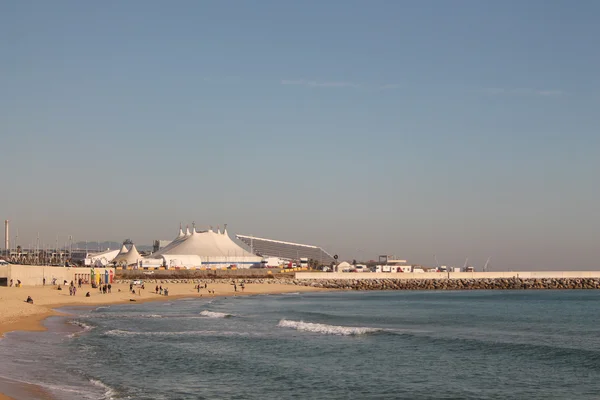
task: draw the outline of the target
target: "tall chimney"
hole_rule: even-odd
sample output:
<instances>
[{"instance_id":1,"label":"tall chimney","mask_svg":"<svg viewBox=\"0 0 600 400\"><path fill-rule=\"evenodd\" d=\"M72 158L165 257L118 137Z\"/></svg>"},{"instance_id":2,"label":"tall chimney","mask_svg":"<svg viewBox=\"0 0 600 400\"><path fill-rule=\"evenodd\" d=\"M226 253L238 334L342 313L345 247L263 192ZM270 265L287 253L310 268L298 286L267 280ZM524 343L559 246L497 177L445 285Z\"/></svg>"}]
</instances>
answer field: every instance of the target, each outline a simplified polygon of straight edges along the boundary
<instances>
[{"instance_id":1,"label":"tall chimney","mask_svg":"<svg viewBox=\"0 0 600 400\"><path fill-rule=\"evenodd\" d=\"M5 220L5 247L7 258L10 254L10 248L9 243L10 245L9 234L9 220Z\"/></svg>"}]
</instances>

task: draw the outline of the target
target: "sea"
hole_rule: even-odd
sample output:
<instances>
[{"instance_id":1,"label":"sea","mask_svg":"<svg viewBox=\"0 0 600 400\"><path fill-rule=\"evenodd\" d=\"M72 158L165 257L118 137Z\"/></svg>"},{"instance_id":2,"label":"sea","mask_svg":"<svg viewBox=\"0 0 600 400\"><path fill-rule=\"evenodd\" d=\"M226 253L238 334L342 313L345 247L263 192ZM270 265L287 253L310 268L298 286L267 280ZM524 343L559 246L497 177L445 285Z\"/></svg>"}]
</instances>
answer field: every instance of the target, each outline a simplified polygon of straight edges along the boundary
<instances>
[{"instance_id":1,"label":"sea","mask_svg":"<svg viewBox=\"0 0 600 400\"><path fill-rule=\"evenodd\" d=\"M41 385L56 399L453 399L600 399L600 291L423 291L306 293L185 299L174 301L63 309L69 316L48 318L48 332L12 332L0 341L0 379Z\"/></svg>"}]
</instances>

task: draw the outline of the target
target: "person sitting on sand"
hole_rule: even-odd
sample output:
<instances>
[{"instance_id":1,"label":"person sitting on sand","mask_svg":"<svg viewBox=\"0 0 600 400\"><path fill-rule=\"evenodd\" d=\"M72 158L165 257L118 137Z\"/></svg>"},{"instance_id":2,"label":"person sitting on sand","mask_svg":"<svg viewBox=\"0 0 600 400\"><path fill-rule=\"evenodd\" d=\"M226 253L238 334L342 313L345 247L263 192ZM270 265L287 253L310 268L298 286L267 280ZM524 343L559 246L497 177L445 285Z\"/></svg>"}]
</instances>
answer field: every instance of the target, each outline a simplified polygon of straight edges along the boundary
<instances>
[{"instance_id":1,"label":"person sitting on sand","mask_svg":"<svg viewBox=\"0 0 600 400\"><path fill-rule=\"evenodd\" d=\"M91 297L90 292L87 292L85 296L86 297Z\"/></svg>"},{"instance_id":2,"label":"person sitting on sand","mask_svg":"<svg viewBox=\"0 0 600 400\"><path fill-rule=\"evenodd\" d=\"M33 304L33 300L32 300L31 296L28 296L26 302L32 304Z\"/></svg>"}]
</instances>

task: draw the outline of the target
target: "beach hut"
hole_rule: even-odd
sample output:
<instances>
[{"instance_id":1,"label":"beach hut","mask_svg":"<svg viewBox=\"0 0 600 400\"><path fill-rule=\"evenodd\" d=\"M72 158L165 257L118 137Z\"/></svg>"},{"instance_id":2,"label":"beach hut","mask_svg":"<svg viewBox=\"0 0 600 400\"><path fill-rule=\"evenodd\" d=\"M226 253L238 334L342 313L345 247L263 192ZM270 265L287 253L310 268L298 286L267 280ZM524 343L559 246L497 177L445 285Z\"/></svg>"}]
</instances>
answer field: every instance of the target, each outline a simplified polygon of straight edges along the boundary
<instances>
[{"instance_id":1,"label":"beach hut","mask_svg":"<svg viewBox=\"0 0 600 400\"><path fill-rule=\"evenodd\" d=\"M110 270L109 277L109 283L111 283L112 285L114 278L114 274L113 270Z\"/></svg>"}]
</instances>

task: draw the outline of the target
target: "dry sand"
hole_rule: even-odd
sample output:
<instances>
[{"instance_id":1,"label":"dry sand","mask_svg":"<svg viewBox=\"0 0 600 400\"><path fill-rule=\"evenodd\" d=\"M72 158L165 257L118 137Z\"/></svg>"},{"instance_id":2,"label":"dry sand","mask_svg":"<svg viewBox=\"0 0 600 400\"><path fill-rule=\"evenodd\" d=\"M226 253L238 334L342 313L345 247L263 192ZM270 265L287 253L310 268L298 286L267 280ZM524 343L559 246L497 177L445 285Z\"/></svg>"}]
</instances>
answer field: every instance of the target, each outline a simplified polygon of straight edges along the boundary
<instances>
[{"instance_id":1,"label":"dry sand","mask_svg":"<svg viewBox=\"0 0 600 400\"><path fill-rule=\"evenodd\" d=\"M53 309L64 306L116 304L125 303L154 301L164 301L179 298L185 298L223 296L301 292L321 291L325 289L282 284L247 283L243 293L238 285L238 292L234 292L233 286L228 283L208 283L208 289L216 291L214 295L208 294L206 289L202 288L199 295L194 288L194 283L170 283L161 285L169 289L169 296L160 295L154 292L156 284L147 284L144 289L135 286L136 294L129 293L129 284L112 284L112 294L101 294L98 289L92 289L90 285L83 285L77 292L76 296L70 296L68 286L59 291L56 286L30 287L0 287L0 336L7 332L18 330L35 331L45 331L42 321L49 316L59 314ZM39 393L39 387L25 385L19 389L24 393L32 393L37 391L41 398L49 398ZM34 304L25 303L28 295L32 297ZM0 400L12 399L0 393ZM89 290L91 297L86 299L85 295Z\"/></svg>"}]
</instances>

